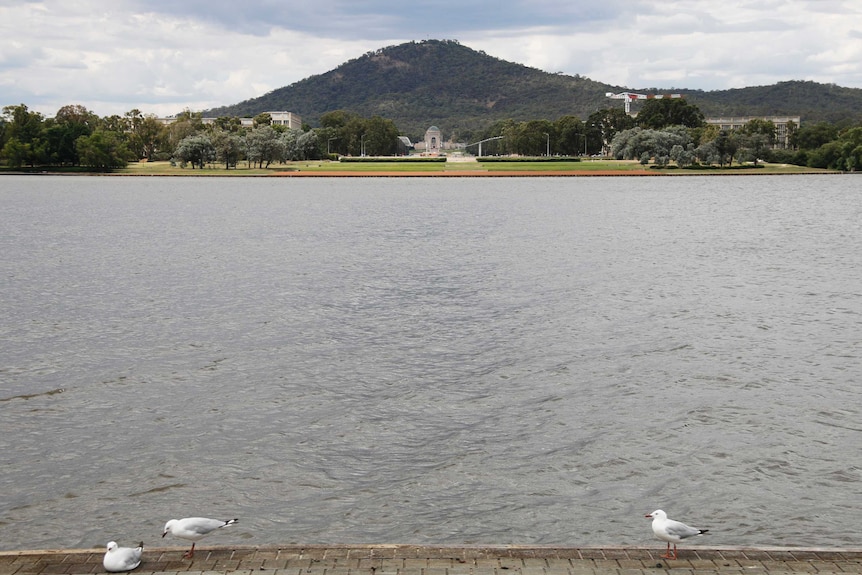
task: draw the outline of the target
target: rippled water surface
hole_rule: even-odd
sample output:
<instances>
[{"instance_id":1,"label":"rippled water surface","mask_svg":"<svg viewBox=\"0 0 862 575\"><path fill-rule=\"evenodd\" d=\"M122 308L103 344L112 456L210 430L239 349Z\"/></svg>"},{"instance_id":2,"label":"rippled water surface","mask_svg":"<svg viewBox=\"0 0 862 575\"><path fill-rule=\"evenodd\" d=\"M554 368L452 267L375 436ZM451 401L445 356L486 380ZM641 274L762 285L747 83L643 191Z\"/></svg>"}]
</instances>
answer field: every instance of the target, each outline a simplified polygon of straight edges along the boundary
<instances>
[{"instance_id":1,"label":"rippled water surface","mask_svg":"<svg viewBox=\"0 0 862 575\"><path fill-rule=\"evenodd\" d=\"M657 507L711 532L701 545L858 545L862 526L862 393L859 386L862 349L862 179L851 176L617 178L293 179L42 177L0 177L0 450L0 549L102 546L109 540L158 544L165 520L189 515L240 518L240 524L208 543L464 543L657 545L643 516Z\"/></svg>"}]
</instances>

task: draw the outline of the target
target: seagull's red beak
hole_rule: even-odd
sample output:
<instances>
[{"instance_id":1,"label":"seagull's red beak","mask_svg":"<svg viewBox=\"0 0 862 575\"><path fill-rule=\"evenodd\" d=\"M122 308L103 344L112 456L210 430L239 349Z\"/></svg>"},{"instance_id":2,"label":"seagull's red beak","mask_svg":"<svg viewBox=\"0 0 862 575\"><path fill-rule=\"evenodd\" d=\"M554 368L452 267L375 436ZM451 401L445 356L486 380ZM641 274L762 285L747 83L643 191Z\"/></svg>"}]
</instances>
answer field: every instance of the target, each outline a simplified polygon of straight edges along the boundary
<instances>
[{"instance_id":1,"label":"seagull's red beak","mask_svg":"<svg viewBox=\"0 0 862 575\"><path fill-rule=\"evenodd\" d=\"M647 514L646 516L645 514L645 518L652 518L652 515L651 514Z\"/></svg>"}]
</instances>

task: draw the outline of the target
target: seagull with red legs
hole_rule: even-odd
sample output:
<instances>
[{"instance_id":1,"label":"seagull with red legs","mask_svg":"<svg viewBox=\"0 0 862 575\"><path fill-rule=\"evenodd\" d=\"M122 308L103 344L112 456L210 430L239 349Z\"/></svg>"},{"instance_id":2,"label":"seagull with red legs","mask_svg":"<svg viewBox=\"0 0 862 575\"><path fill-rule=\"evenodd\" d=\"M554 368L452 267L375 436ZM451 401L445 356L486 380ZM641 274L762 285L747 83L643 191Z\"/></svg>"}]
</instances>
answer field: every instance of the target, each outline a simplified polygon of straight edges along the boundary
<instances>
[{"instance_id":1,"label":"seagull with red legs","mask_svg":"<svg viewBox=\"0 0 862 575\"><path fill-rule=\"evenodd\" d=\"M667 542L667 549L666 554L660 557L670 559L677 559L677 544L688 538L701 535L709 531L708 530L691 527L681 522L668 518L664 511L659 509L644 517L652 519L652 529L655 536L659 539ZM673 542L673 556L670 547Z\"/></svg>"},{"instance_id":2,"label":"seagull with red legs","mask_svg":"<svg viewBox=\"0 0 862 575\"><path fill-rule=\"evenodd\" d=\"M162 537L164 537L169 533L176 537L192 541L192 548L183 556L189 559L193 557L196 542L216 530L236 523L239 519L232 519L227 521L198 517L189 517L191 518L175 519L170 520L166 523Z\"/></svg>"}]
</instances>

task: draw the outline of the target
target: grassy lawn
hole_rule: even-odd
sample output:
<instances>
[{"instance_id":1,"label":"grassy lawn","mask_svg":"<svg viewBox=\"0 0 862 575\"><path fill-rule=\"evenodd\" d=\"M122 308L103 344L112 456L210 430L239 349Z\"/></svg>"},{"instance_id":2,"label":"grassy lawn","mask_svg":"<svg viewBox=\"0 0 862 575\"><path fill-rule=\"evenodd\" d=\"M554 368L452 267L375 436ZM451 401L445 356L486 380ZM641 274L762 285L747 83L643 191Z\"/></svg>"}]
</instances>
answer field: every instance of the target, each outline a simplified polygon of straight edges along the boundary
<instances>
[{"instance_id":1,"label":"grassy lawn","mask_svg":"<svg viewBox=\"0 0 862 575\"><path fill-rule=\"evenodd\" d=\"M471 161L431 163L427 162L355 162L307 161L273 165L268 168L250 168L242 162L238 168L227 170L221 165L210 165L202 169L181 168L177 166L171 166L169 162L142 162L132 163L126 168L113 171L113 174L130 175L225 176L268 176L295 171L318 174L359 173L385 172L392 174L402 173L483 172L534 172L539 175L544 172L619 172L648 170L657 174L678 175L773 174L832 173L830 171L783 164L768 164L758 168L708 168L700 170L684 170L676 168L660 169L645 167L636 161L593 159L589 159L579 162L564 161L556 162L491 162ZM81 173L73 170L50 169L54 173ZM12 171L3 169L0 173Z\"/></svg>"}]
</instances>

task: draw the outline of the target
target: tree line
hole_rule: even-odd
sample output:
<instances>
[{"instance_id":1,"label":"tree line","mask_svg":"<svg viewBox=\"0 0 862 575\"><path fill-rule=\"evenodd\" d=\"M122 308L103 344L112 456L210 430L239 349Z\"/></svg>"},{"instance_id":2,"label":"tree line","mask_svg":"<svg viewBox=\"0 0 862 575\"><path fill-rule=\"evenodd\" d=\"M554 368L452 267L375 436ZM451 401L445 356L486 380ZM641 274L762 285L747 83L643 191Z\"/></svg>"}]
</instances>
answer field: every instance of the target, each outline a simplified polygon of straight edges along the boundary
<instances>
[{"instance_id":1,"label":"tree line","mask_svg":"<svg viewBox=\"0 0 862 575\"><path fill-rule=\"evenodd\" d=\"M365 118L346 112L335 112L325 115L319 128L288 129L285 125L274 125L268 112L255 116L251 126L243 126L239 118L221 117L205 124L201 114L185 111L168 123L134 109L121 116L117 115L101 118L81 105L63 106L52 119L21 105L4 107L0 116L0 161L13 168L45 166L76 167L99 170L121 168L134 161L171 161L183 167L200 168L211 163L221 163L227 168L236 168L241 161L260 168L293 160L311 160L342 155L390 155L407 152L398 138L398 131L391 121L379 117Z\"/></svg>"},{"instance_id":2,"label":"tree line","mask_svg":"<svg viewBox=\"0 0 862 575\"><path fill-rule=\"evenodd\" d=\"M125 114L101 118L80 105L63 106L52 119L21 105L4 107L0 119L0 160L10 167L60 166L102 170L124 167L128 162L143 160L169 160L183 167L201 168L209 164L222 164L230 170L241 163L260 168L289 161L356 156L382 156L408 153L393 122L378 116L367 118L341 109L323 114L318 128L291 129L273 124L267 112L254 117L251 126L243 126L239 118L225 116L204 124L201 114L186 111L167 124L134 108ZM681 99L648 100L635 118L615 107L596 111L585 120L569 114L556 120L498 121L475 133L475 142L465 142L469 152L477 153L480 140L483 155L562 156L602 155L665 166L718 165L766 161L849 171L862 169L862 126L840 128L827 122L803 126L787 125L786 147L776 149L776 126L768 120L754 119L738 130L723 130L705 123L701 110Z\"/></svg>"}]
</instances>

